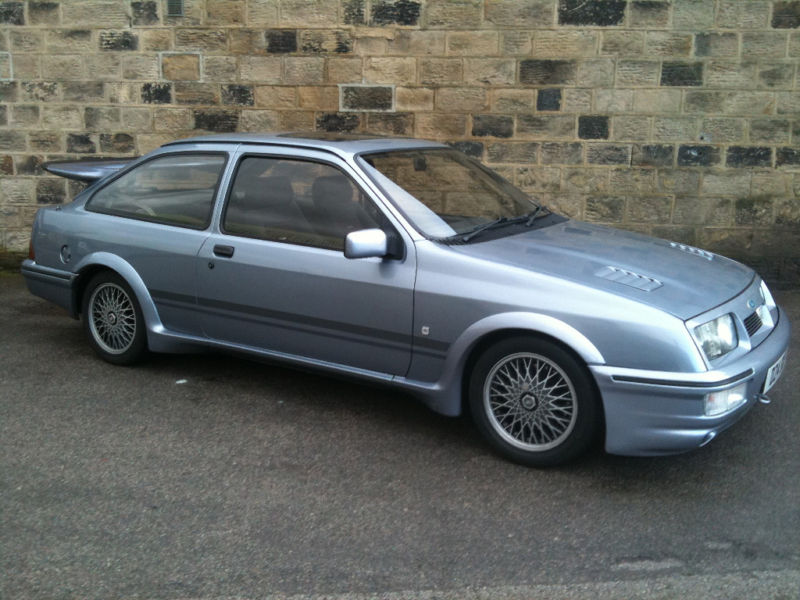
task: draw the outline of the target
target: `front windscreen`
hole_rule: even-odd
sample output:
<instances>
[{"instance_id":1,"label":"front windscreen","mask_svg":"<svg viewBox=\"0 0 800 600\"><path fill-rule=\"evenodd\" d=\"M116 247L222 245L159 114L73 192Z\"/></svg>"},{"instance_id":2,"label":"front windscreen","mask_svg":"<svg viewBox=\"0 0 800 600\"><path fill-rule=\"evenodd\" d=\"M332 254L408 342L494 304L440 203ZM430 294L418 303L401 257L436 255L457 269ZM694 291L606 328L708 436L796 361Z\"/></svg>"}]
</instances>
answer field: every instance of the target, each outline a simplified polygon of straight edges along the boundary
<instances>
[{"instance_id":1,"label":"front windscreen","mask_svg":"<svg viewBox=\"0 0 800 600\"><path fill-rule=\"evenodd\" d=\"M460 152L450 149L396 151L365 154L360 157L361 166L384 190L421 233L431 238L440 239L465 234L495 222L507 222L525 217L537 209L537 205L524 193L495 173Z\"/></svg>"}]
</instances>

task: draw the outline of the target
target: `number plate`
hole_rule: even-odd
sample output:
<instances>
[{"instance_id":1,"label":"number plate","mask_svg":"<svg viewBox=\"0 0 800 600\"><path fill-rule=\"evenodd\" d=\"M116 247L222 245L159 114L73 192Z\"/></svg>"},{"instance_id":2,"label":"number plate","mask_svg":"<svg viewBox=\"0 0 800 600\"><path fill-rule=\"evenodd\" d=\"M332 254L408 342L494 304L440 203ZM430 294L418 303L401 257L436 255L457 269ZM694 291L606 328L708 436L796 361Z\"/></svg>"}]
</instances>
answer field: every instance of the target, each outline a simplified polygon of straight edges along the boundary
<instances>
[{"instance_id":1,"label":"number plate","mask_svg":"<svg viewBox=\"0 0 800 600\"><path fill-rule=\"evenodd\" d=\"M762 393L767 393L779 379L785 367L787 353L784 353L768 370Z\"/></svg>"}]
</instances>

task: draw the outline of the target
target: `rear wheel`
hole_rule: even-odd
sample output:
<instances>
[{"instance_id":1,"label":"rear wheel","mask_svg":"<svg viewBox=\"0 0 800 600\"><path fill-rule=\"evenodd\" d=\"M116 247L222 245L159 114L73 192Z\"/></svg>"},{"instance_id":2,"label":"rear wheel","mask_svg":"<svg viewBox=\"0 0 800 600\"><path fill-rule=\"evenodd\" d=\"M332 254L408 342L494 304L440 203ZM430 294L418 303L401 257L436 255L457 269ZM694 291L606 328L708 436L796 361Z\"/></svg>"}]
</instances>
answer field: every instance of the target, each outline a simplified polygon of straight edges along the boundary
<instances>
[{"instance_id":1,"label":"rear wheel","mask_svg":"<svg viewBox=\"0 0 800 600\"><path fill-rule=\"evenodd\" d=\"M490 347L477 361L470 378L469 399L471 412L478 428L495 449L513 461L532 466L551 466L569 461L584 451L593 440L599 428L599 402L586 368L568 352L556 344L540 338L527 336L507 339Z\"/></svg>"},{"instance_id":2,"label":"rear wheel","mask_svg":"<svg viewBox=\"0 0 800 600\"><path fill-rule=\"evenodd\" d=\"M125 281L115 273L103 272L93 277L84 292L82 312L84 327L91 344L96 352L106 361L121 365L134 364L146 354L146 338L142 313L134 294Z\"/></svg>"}]
</instances>

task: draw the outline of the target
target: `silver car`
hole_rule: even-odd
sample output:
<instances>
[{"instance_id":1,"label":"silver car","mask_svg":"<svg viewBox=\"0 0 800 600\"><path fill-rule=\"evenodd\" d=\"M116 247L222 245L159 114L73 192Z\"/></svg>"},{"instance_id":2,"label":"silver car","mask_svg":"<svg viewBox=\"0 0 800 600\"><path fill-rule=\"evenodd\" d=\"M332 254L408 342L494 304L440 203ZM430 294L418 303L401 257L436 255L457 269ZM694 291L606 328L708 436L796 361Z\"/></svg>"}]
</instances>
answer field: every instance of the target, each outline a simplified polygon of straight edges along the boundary
<instances>
[{"instance_id":1,"label":"silver car","mask_svg":"<svg viewBox=\"0 0 800 600\"><path fill-rule=\"evenodd\" d=\"M791 325L758 275L746 266L698 248L572 220L555 214L479 163L445 145L421 140L309 134L260 135L233 134L180 140L132 161L53 163L50 172L92 182L71 204L40 209L34 221L30 257L21 267L31 292L63 307L82 321L91 345L102 358L116 364L132 364L148 352L187 352L209 347L394 385L415 394L435 412L455 416L468 409L481 433L496 450L514 461L540 467L575 458L597 439L610 454L660 455L702 447L745 414L777 381L785 363Z\"/></svg>"}]
</instances>

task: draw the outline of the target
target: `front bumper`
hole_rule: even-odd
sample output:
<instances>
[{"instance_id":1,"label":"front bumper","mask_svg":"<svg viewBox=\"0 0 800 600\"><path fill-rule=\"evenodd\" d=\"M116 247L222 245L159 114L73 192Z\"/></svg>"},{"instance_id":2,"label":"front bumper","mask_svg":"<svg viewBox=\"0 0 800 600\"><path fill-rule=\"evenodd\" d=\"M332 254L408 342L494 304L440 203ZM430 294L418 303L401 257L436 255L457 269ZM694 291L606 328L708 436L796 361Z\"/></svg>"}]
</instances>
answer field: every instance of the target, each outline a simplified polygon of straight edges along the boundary
<instances>
[{"instance_id":1,"label":"front bumper","mask_svg":"<svg viewBox=\"0 0 800 600\"><path fill-rule=\"evenodd\" d=\"M752 408L763 389L768 370L788 349L791 326L784 312L778 309L779 317L770 335L755 348L723 369L698 373L670 373L654 371L644 371L597 365L590 367L601 393L606 421L606 451L613 454L647 456L673 454L688 451L708 443L720 432L734 424ZM704 415L704 399L707 394L731 388L746 383L746 400L744 404L723 414L709 417Z\"/></svg>"}]
</instances>

